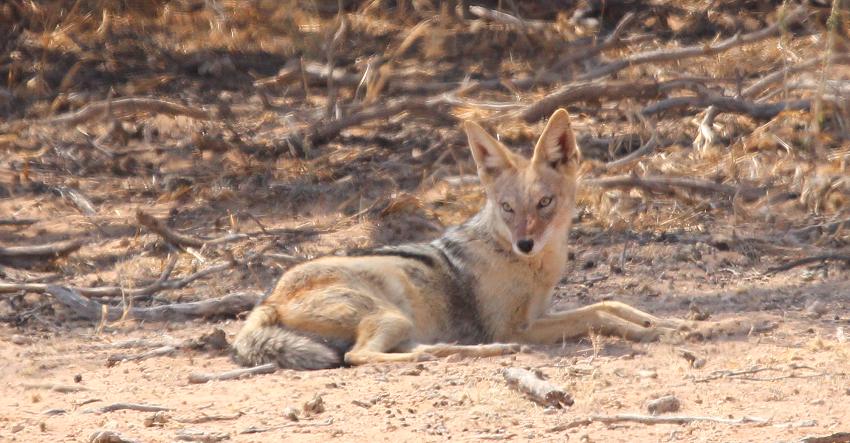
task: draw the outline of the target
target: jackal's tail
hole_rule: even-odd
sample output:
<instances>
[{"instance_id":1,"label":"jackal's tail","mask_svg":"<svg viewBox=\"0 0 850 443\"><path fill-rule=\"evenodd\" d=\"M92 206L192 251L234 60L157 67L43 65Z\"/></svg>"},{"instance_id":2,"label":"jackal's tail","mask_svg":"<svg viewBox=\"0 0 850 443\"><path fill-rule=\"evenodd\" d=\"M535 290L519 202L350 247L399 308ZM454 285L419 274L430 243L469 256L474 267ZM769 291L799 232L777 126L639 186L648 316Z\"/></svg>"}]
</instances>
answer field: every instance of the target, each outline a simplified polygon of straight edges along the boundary
<instances>
[{"instance_id":1,"label":"jackal's tail","mask_svg":"<svg viewBox=\"0 0 850 443\"><path fill-rule=\"evenodd\" d=\"M269 363L276 363L280 368L303 370L312 370L338 367L342 365L342 359L338 352L331 347L319 341L312 338L284 328L277 322L277 314L274 308L265 306L259 306L250 313L245 324L233 342L234 360L244 366L254 366Z\"/></svg>"}]
</instances>

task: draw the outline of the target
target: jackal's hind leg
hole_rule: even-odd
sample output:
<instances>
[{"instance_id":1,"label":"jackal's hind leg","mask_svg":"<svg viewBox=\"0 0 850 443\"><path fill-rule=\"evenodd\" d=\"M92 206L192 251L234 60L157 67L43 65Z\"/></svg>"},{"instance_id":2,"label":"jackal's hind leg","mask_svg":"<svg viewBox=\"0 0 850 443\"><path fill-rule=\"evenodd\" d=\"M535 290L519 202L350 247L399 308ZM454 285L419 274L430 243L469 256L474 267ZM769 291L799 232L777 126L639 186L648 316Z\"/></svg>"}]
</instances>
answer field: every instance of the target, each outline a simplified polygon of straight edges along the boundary
<instances>
[{"instance_id":1,"label":"jackal's hind leg","mask_svg":"<svg viewBox=\"0 0 850 443\"><path fill-rule=\"evenodd\" d=\"M451 344L439 343L437 344L418 344L412 347L411 351L415 353L423 353L439 357L446 357L452 355L459 355L463 357L488 357L512 354L519 352L520 348L520 344L510 344L498 343L474 345L457 345Z\"/></svg>"},{"instance_id":2,"label":"jackal's hind leg","mask_svg":"<svg viewBox=\"0 0 850 443\"><path fill-rule=\"evenodd\" d=\"M351 351L347 352L344 357L345 363L351 365L359 365L371 363L390 362L412 362L430 359L430 356L421 352L404 352L394 353L390 352L401 344L409 342L413 326L412 322L404 316L398 313L383 311L362 319L357 329L357 335L355 344Z\"/></svg>"},{"instance_id":3,"label":"jackal's hind leg","mask_svg":"<svg viewBox=\"0 0 850 443\"><path fill-rule=\"evenodd\" d=\"M646 327L660 327L665 328L691 330L694 326L693 322L678 319L657 317L653 315L635 308L625 303L613 301L606 301L587 306L587 308L600 310L611 314L633 323Z\"/></svg>"}]
</instances>

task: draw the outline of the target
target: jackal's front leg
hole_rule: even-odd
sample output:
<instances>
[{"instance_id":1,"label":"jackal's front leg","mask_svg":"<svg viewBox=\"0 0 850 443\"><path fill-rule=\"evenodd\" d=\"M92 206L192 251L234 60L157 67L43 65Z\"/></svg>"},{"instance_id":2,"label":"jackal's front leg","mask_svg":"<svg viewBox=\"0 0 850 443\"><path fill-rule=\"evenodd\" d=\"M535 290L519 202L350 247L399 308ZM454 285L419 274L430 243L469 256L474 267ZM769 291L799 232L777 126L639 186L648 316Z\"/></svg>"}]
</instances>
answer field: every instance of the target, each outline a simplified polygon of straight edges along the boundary
<instances>
[{"instance_id":1,"label":"jackal's front leg","mask_svg":"<svg viewBox=\"0 0 850 443\"><path fill-rule=\"evenodd\" d=\"M675 333L685 323L675 320L661 319L622 303L616 302L603 302L573 310L547 314L535 320L519 333L523 340L530 343L555 343L563 340L584 336L591 332L614 336L618 336L634 341L649 341L656 340L661 336Z\"/></svg>"}]
</instances>

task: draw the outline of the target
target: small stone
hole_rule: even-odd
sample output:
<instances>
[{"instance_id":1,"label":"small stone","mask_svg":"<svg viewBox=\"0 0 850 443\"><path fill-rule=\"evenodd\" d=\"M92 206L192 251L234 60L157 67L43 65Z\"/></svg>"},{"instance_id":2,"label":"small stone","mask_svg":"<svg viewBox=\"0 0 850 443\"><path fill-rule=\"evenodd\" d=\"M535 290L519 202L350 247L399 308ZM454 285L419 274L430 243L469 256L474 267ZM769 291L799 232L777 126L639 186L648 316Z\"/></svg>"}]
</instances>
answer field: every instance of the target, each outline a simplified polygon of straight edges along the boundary
<instances>
[{"instance_id":1,"label":"small stone","mask_svg":"<svg viewBox=\"0 0 850 443\"><path fill-rule=\"evenodd\" d=\"M10 340L13 344L20 345L26 345L32 343L32 340L28 337L22 335L16 334L15 334L11 336Z\"/></svg>"},{"instance_id":2,"label":"small stone","mask_svg":"<svg viewBox=\"0 0 850 443\"><path fill-rule=\"evenodd\" d=\"M317 414L321 413L325 411L325 407L323 399L320 394L315 394L313 398L304 403L303 409L306 414Z\"/></svg>"},{"instance_id":3,"label":"small stone","mask_svg":"<svg viewBox=\"0 0 850 443\"><path fill-rule=\"evenodd\" d=\"M828 312L829 310L825 303L824 303L819 300L815 300L806 307L806 313L810 316L814 318L819 318Z\"/></svg>"},{"instance_id":4,"label":"small stone","mask_svg":"<svg viewBox=\"0 0 850 443\"><path fill-rule=\"evenodd\" d=\"M649 412L653 415L656 415L671 412L675 412L679 410L681 406L680 402L674 395L667 395L647 402L646 407Z\"/></svg>"},{"instance_id":5,"label":"small stone","mask_svg":"<svg viewBox=\"0 0 850 443\"><path fill-rule=\"evenodd\" d=\"M658 374L655 370L641 370L637 372L637 375L641 378L657 378Z\"/></svg>"},{"instance_id":6,"label":"small stone","mask_svg":"<svg viewBox=\"0 0 850 443\"><path fill-rule=\"evenodd\" d=\"M300 421L299 420L299 411L295 408L290 406L290 407L285 408L283 412L284 417L294 422Z\"/></svg>"}]
</instances>

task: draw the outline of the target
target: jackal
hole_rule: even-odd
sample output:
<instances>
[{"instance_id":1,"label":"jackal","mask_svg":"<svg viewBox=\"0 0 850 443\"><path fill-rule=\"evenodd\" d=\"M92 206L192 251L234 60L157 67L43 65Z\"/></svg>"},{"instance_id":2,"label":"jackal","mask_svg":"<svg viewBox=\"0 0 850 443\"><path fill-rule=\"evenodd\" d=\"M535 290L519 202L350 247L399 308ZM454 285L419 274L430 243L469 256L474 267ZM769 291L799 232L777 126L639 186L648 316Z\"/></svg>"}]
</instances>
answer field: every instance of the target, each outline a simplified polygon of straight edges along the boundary
<instances>
[{"instance_id":1,"label":"jackal","mask_svg":"<svg viewBox=\"0 0 850 443\"><path fill-rule=\"evenodd\" d=\"M603 302L564 312L549 312L553 290L565 270L581 154L566 111L560 108L552 115L536 145L531 160L512 152L473 122L463 124L487 199L482 211L430 243L382 247L343 256L324 257L292 267L280 279L273 291L251 312L233 344L236 361L246 366L273 362L283 368L314 369L379 362L406 362L457 354L468 356L491 356L517 352L519 343L549 344L595 332L640 341L657 339L660 335L675 332L683 322L659 318L619 302Z\"/></svg>"}]
</instances>

